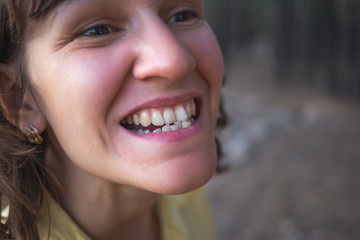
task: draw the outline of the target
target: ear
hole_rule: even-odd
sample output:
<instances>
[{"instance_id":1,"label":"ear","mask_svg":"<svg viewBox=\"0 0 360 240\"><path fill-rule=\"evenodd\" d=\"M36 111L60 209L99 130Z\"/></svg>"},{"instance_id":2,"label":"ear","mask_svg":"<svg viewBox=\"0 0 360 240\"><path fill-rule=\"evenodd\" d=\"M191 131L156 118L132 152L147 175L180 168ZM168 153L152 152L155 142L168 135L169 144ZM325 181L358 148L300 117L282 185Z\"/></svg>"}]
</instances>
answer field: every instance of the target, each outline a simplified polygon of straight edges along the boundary
<instances>
[{"instance_id":1,"label":"ear","mask_svg":"<svg viewBox=\"0 0 360 240\"><path fill-rule=\"evenodd\" d=\"M28 128L29 125L33 125L38 129L39 133L43 132L46 128L47 124L46 120L40 110L34 96L29 88L23 92L18 83L16 76L13 71L12 68L6 65L0 65L0 109L7 120L15 126L16 126L25 134L29 131Z\"/></svg>"},{"instance_id":2,"label":"ear","mask_svg":"<svg viewBox=\"0 0 360 240\"><path fill-rule=\"evenodd\" d=\"M37 128L38 132L41 133L47 128L47 122L42 112L41 111L32 91L28 88L27 90L26 88L24 95L23 100L18 112L18 126L21 131L26 134L29 130L29 126L32 125Z\"/></svg>"}]
</instances>

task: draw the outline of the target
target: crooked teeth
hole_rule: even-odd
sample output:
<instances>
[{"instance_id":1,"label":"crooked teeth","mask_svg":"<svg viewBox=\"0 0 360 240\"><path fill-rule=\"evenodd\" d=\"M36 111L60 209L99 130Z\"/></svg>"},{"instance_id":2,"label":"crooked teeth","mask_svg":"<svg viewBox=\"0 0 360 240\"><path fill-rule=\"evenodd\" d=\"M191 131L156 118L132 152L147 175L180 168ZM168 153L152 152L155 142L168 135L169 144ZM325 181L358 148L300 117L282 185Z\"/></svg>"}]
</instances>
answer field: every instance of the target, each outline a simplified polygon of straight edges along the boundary
<instances>
[{"instance_id":1,"label":"crooked teeth","mask_svg":"<svg viewBox=\"0 0 360 240\"><path fill-rule=\"evenodd\" d=\"M170 125L170 127L171 131L175 131L181 129L180 125Z\"/></svg>"},{"instance_id":2,"label":"crooked teeth","mask_svg":"<svg viewBox=\"0 0 360 240\"><path fill-rule=\"evenodd\" d=\"M158 128L151 132L151 131L147 129L143 130L144 129L139 129L135 131L134 132L142 134L155 133L167 132L181 130L179 129L184 129L190 127L194 121L194 119L193 118L189 119L190 120L180 122L176 122L171 125L165 124L167 125L162 126L162 128Z\"/></svg>"},{"instance_id":3,"label":"crooked teeth","mask_svg":"<svg viewBox=\"0 0 360 240\"><path fill-rule=\"evenodd\" d=\"M192 121L184 121L181 123L182 125L181 124L182 128L186 128L191 126L192 125Z\"/></svg>"},{"instance_id":4,"label":"crooked teeth","mask_svg":"<svg viewBox=\"0 0 360 240\"><path fill-rule=\"evenodd\" d=\"M180 104L173 107L168 107L162 110L158 109L152 110L143 110L139 112L131 114L121 121L122 124L134 125L138 126L139 125L146 128L151 125L159 127L153 131L153 133L175 131L184 128L190 127L193 123L195 121L192 117L196 116L196 107L194 101L184 104ZM150 133L150 130L145 129L139 130L133 130L139 133Z\"/></svg>"},{"instance_id":5,"label":"crooked teeth","mask_svg":"<svg viewBox=\"0 0 360 240\"><path fill-rule=\"evenodd\" d=\"M162 128L162 132L167 132L171 131L170 125L164 125Z\"/></svg>"},{"instance_id":6,"label":"crooked teeth","mask_svg":"<svg viewBox=\"0 0 360 240\"><path fill-rule=\"evenodd\" d=\"M155 130L154 129L153 133L158 133L163 131L161 130L163 129L159 128Z\"/></svg>"}]
</instances>

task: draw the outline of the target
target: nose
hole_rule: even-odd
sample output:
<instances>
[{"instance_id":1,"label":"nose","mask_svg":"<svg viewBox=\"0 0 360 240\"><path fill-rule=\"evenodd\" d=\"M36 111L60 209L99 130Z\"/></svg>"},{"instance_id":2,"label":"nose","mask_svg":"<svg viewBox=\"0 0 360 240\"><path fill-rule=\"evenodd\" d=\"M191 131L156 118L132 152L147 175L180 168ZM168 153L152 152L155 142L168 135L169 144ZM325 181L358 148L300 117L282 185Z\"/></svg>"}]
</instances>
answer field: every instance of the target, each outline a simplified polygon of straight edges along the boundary
<instances>
[{"instance_id":1,"label":"nose","mask_svg":"<svg viewBox=\"0 0 360 240\"><path fill-rule=\"evenodd\" d=\"M138 36L140 40L137 45L137 57L134 63L132 71L134 77L137 79L143 80L151 78L161 78L173 81L179 80L183 78L197 66L194 58L179 37L178 38L165 22L163 22L161 18L154 16L151 17L148 17L140 27L140 32Z\"/></svg>"}]
</instances>

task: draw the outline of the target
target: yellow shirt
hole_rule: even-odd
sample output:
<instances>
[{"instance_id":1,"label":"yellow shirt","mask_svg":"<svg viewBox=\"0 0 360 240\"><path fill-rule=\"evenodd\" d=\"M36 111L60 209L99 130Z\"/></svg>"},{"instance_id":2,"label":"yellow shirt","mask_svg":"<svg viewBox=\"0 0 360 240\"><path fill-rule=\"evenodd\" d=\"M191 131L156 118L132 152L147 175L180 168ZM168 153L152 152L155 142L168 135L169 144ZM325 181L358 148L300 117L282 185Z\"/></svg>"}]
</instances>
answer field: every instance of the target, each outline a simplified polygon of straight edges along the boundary
<instances>
[{"instance_id":1,"label":"yellow shirt","mask_svg":"<svg viewBox=\"0 0 360 240\"><path fill-rule=\"evenodd\" d=\"M189 193L180 195L161 195L159 198L159 212L162 240L215 240L216 236L212 220L211 212L208 203L204 189L199 189ZM88 240L90 239L74 222L69 216L49 194L45 194L39 219L37 221L37 226L41 240Z\"/></svg>"}]
</instances>

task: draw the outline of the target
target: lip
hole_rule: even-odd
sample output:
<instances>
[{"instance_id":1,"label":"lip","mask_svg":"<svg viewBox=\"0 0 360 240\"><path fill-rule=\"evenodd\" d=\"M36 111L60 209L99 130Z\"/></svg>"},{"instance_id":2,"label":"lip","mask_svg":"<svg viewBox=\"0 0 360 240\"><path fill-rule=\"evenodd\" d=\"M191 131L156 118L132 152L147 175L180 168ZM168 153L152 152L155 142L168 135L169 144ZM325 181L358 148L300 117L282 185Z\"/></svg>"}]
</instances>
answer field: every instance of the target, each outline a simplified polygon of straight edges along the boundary
<instances>
[{"instance_id":1,"label":"lip","mask_svg":"<svg viewBox=\"0 0 360 240\"><path fill-rule=\"evenodd\" d=\"M203 127L204 123L204 118L203 104L202 100L198 100L197 107L199 110L198 116L195 122L190 127L182 129L175 131L155 133L144 134L140 134L130 131L123 127L119 123L119 127L120 127L128 134L139 139L143 139L146 140L159 142L164 143L173 143L182 141L191 137L195 135L200 132ZM135 108L132 112L147 108L168 106L177 104L183 102L192 98L199 98L192 94L190 95L184 95L170 99L166 98L158 99L140 105Z\"/></svg>"},{"instance_id":2,"label":"lip","mask_svg":"<svg viewBox=\"0 0 360 240\"><path fill-rule=\"evenodd\" d=\"M188 94L184 94L173 97L166 97L156 98L141 104L129 110L126 114L119 118L118 122L120 123L122 119L126 118L129 115L133 113L143 109L156 108L171 106L184 102L188 100L196 98L201 99L201 97L199 94L191 93L186 93Z\"/></svg>"}]
</instances>

